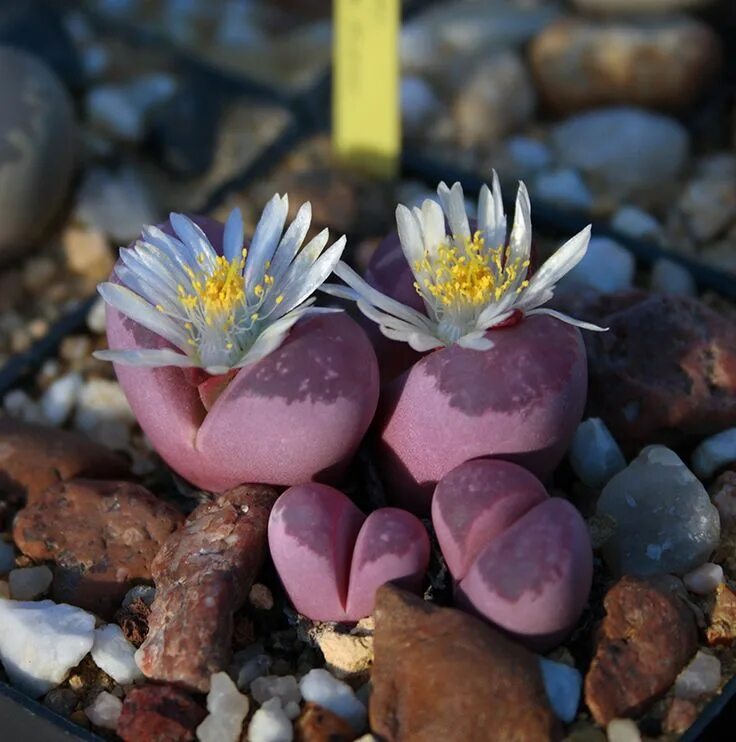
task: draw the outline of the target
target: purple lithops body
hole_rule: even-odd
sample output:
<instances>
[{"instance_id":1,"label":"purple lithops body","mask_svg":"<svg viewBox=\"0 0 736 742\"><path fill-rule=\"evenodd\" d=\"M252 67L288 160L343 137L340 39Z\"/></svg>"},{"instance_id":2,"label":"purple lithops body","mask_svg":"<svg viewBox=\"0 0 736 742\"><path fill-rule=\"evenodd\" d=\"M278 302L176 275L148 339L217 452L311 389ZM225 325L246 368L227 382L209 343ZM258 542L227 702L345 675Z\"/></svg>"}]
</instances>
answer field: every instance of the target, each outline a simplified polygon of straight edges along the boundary
<instances>
[{"instance_id":1,"label":"purple lithops body","mask_svg":"<svg viewBox=\"0 0 736 742\"><path fill-rule=\"evenodd\" d=\"M592 549L586 525L578 511L568 502L560 498L549 498L541 483L525 470L511 463L492 460L478 460L465 463L453 470L438 484L432 504L433 521L440 545L456 584L457 599L535 649L546 650L558 643L574 626L586 604L592 580Z\"/></svg>"},{"instance_id":2,"label":"purple lithops body","mask_svg":"<svg viewBox=\"0 0 736 742\"><path fill-rule=\"evenodd\" d=\"M534 316L514 326L492 331L493 347L483 352L454 345L429 353L385 390L381 401L377 456L391 496L398 504L420 513L427 512L435 484L456 466L477 457L498 457L518 463L542 478L547 477L563 457L583 413L587 386L587 370L584 346L579 330L550 317Z\"/></svg>"},{"instance_id":3,"label":"purple lithops body","mask_svg":"<svg viewBox=\"0 0 736 742\"><path fill-rule=\"evenodd\" d=\"M289 489L281 495L272 511L269 523L269 544L273 560L282 582L296 609L313 620L334 621L356 621L372 613L375 591L385 582L400 580L405 587L419 589L428 566L430 549L428 536L422 524L412 514L393 508L378 509L367 518L343 493L329 486L318 484L303 484Z\"/></svg>"},{"instance_id":4,"label":"purple lithops body","mask_svg":"<svg viewBox=\"0 0 736 742\"><path fill-rule=\"evenodd\" d=\"M212 337L194 360L174 353L174 344L120 311L108 297L107 330L109 350L102 355L114 361L117 377L141 426L157 451L174 471L197 486L214 491L225 491L247 481L283 485L318 480L331 481L340 476L357 448L374 415L378 396L378 371L374 351L364 331L344 313L319 313L306 302L291 312L298 320L282 326L284 333L251 363L230 361L227 354L234 343L224 336L222 361L208 362L202 358L213 347ZM224 334L230 329L228 316L215 313L222 308L236 318L241 310L236 302L243 280L236 271L244 269L247 288L248 262L216 264L188 294L179 286L182 312L210 310L217 318L224 316ZM229 236L221 224L207 219L193 220L216 254L221 257ZM134 354L153 353L165 348L176 365L139 365L128 363L124 351ZM319 253L307 244L292 261L299 268ZM155 247L175 230L167 223L150 238ZM270 285L267 280L258 285L254 301L260 304ZM283 267L286 303L289 299L289 280L288 269ZM240 322L253 324L263 320L254 312ZM279 250L289 236L295 241L293 224L280 243ZM282 295L270 303L277 310ZM329 274L329 266L324 266L318 275ZM191 333L192 321L182 325ZM257 349L260 338L250 345Z\"/></svg>"},{"instance_id":5,"label":"purple lithops body","mask_svg":"<svg viewBox=\"0 0 736 742\"><path fill-rule=\"evenodd\" d=\"M579 327L600 331L604 329L543 306L552 298L558 280L585 256L590 236L589 226L574 236L532 273L531 268L531 204L524 184L518 188L513 226L508 231L499 182L494 172L492 189L485 185L480 189L475 223L468 218L461 184L438 186L438 202L427 198L420 207L397 206L397 233L403 257L403 264L391 235L380 246L364 279L340 260L334 269L345 285L325 284L321 290L356 302L358 309L376 325L387 342L375 342L382 371L406 370L383 387L377 426L378 438L377 461L395 503L426 514L436 481L462 462L481 456L516 461L543 478L559 463L582 416L587 388L587 364ZM415 357L391 356L394 345L404 342Z\"/></svg>"}]
</instances>

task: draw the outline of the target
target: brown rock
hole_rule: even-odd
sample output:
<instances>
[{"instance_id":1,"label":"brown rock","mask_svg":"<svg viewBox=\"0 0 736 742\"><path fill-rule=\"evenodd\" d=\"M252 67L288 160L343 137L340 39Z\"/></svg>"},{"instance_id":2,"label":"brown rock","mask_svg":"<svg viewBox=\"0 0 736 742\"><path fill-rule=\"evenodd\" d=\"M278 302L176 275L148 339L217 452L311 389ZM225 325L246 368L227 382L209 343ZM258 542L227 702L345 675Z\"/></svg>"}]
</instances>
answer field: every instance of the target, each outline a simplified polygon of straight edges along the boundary
<instances>
[{"instance_id":1,"label":"brown rock","mask_svg":"<svg viewBox=\"0 0 736 742\"><path fill-rule=\"evenodd\" d=\"M373 691L370 702L370 719L372 732L389 741L420 742L442 740L471 740L475 742L538 741L561 738L560 729L548 703L536 657L483 622L458 610L436 607L391 585L385 585L378 590L376 597L374 644L375 658L372 676Z\"/></svg>"},{"instance_id":2,"label":"brown rock","mask_svg":"<svg viewBox=\"0 0 736 742\"><path fill-rule=\"evenodd\" d=\"M590 415L602 417L620 444L633 452L642 445L657 442L673 446L679 445L696 436L708 435L736 425L736 326L695 299L671 295L624 294L603 297L588 305L581 315L611 328L605 333L585 333L589 370L588 411Z\"/></svg>"},{"instance_id":3,"label":"brown rock","mask_svg":"<svg viewBox=\"0 0 736 742\"><path fill-rule=\"evenodd\" d=\"M694 722L698 715L698 710L693 702L685 699L677 698L673 698L671 701L663 719L663 729L666 733L679 735L684 733Z\"/></svg>"},{"instance_id":4,"label":"brown rock","mask_svg":"<svg viewBox=\"0 0 736 742\"><path fill-rule=\"evenodd\" d=\"M681 16L667 16L658 18L609 21L569 18L548 26L535 38L530 48L530 63L541 97L552 110L564 114L603 105L628 104L651 108L676 109L688 106L695 100L719 66L721 53L718 37L708 25L697 20Z\"/></svg>"},{"instance_id":5,"label":"brown rock","mask_svg":"<svg viewBox=\"0 0 736 742\"><path fill-rule=\"evenodd\" d=\"M136 598L127 607L121 608L117 611L114 618L120 627L127 640L136 647L140 647L148 633L148 618L150 614L150 607L140 598Z\"/></svg>"},{"instance_id":6,"label":"brown rock","mask_svg":"<svg viewBox=\"0 0 736 742\"><path fill-rule=\"evenodd\" d=\"M613 718L637 716L659 697L666 692L697 649L697 631L693 614L681 598L655 581L625 576L608 591L604 601L606 616L601 625L595 655L585 679L585 700L596 721L604 726Z\"/></svg>"},{"instance_id":7,"label":"brown rock","mask_svg":"<svg viewBox=\"0 0 736 742\"><path fill-rule=\"evenodd\" d=\"M731 645L736 639L736 594L723 583L717 587L715 600L706 632L707 641L710 646L723 645Z\"/></svg>"},{"instance_id":8,"label":"brown rock","mask_svg":"<svg viewBox=\"0 0 736 742\"><path fill-rule=\"evenodd\" d=\"M262 564L267 544L267 525L269 513L277 494L271 487L246 484L197 507L186 520L185 525L166 542L153 563L153 575L157 590L149 619L149 634L139 653L141 670L151 679L173 683L198 691L208 691L211 675L226 668L230 659L234 612L243 604Z\"/></svg>"},{"instance_id":9,"label":"brown rock","mask_svg":"<svg viewBox=\"0 0 736 742\"><path fill-rule=\"evenodd\" d=\"M53 594L55 600L79 606L107 618L112 616L127 591L138 581L150 579L153 560L164 542L184 519L180 513L139 485L127 482L80 480L60 483L35 496L16 517L13 528L15 542L23 553L36 560L51 560L55 562Z\"/></svg>"},{"instance_id":10,"label":"brown rock","mask_svg":"<svg viewBox=\"0 0 736 742\"><path fill-rule=\"evenodd\" d=\"M339 716L328 710L314 703L307 703L304 707L300 716L295 723L296 742L352 742L356 737L355 733L347 722Z\"/></svg>"},{"instance_id":11,"label":"brown rock","mask_svg":"<svg viewBox=\"0 0 736 742\"><path fill-rule=\"evenodd\" d=\"M116 730L124 742L195 742L195 731L206 715L206 711L200 706L185 692L172 686L164 685L145 685L131 689L126 696Z\"/></svg>"},{"instance_id":12,"label":"brown rock","mask_svg":"<svg viewBox=\"0 0 736 742\"><path fill-rule=\"evenodd\" d=\"M82 435L7 418L0 418L0 494L1 498L31 498L60 481L78 477L91 477L103 479L125 478L129 473L129 467L122 458Z\"/></svg>"}]
</instances>

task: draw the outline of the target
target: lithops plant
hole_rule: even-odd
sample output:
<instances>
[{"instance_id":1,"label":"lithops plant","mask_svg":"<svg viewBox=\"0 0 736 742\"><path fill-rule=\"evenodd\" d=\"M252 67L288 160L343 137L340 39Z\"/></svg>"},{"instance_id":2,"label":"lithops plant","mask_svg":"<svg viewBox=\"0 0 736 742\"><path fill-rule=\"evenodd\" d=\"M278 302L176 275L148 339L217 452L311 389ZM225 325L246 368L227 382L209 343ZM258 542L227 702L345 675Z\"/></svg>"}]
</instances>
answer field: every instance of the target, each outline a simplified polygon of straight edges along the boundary
<instances>
[{"instance_id":1,"label":"lithops plant","mask_svg":"<svg viewBox=\"0 0 736 742\"><path fill-rule=\"evenodd\" d=\"M167 463L185 479L207 490L222 491L248 481L285 485L340 476L373 418L378 398L378 373L374 351L362 329L343 313L314 306L313 292L330 275L343 250L344 237L325 250L329 236L326 229L302 247L311 219L311 206L304 203L286 231L288 197L276 195L266 206L249 245L245 244L241 214L235 209L224 226L211 220L172 214L166 225L144 227L141 237L132 247L122 248L112 278L98 288L107 305L108 350L95 354L114 363L117 376L144 432Z\"/></svg>"},{"instance_id":2,"label":"lithops plant","mask_svg":"<svg viewBox=\"0 0 736 742\"><path fill-rule=\"evenodd\" d=\"M342 261L334 271L348 286L326 284L322 290L357 302L358 309L377 324L385 337L406 343L422 357L384 389L379 415L377 455L392 494L402 505L426 513L435 483L452 468L471 458L494 456L516 461L542 477L548 475L561 459L582 416L587 388L585 349L578 328L602 330L543 306L552 296L558 280L584 257L591 228L587 227L562 246L532 275L528 275L531 244L531 208L526 188L520 183L513 227L508 238L498 178L494 172L492 190L485 186L480 191L476 232L471 232L460 184L438 186L440 203L428 199L413 211L400 204L397 209L398 236L423 308L417 309L375 289Z\"/></svg>"},{"instance_id":3,"label":"lithops plant","mask_svg":"<svg viewBox=\"0 0 736 742\"><path fill-rule=\"evenodd\" d=\"M380 508L366 517L346 495L331 487L319 484L304 484L289 489L280 496L271 513L268 532L271 555L282 582L295 608L310 619L326 621L356 621L372 613L375 591L384 583L397 580L407 589L419 590L428 567L430 552L429 538L423 524L408 512L395 508Z\"/></svg>"},{"instance_id":4,"label":"lithops plant","mask_svg":"<svg viewBox=\"0 0 736 742\"><path fill-rule=\"evenodd\" d=\"M558 643L576 624L587 602L592 580L593 566L592 548L585 522L577 510L565 499L549 497L544 487L532 474L515 464L497 460L477 460L467 462L449 472L437 485L431 505L432 519L442 552L456 584L456 598L535 649L546 650Z\"/></svg>"}]
</instances>

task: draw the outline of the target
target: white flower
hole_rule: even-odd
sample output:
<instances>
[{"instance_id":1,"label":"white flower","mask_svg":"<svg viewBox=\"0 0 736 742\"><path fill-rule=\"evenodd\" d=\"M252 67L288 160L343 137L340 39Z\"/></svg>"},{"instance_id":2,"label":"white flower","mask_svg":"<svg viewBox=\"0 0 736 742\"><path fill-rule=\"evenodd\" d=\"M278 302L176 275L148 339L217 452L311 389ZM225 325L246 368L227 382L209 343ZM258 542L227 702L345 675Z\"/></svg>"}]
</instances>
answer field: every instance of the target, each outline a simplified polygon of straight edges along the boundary
<instances>
[{"instance_id":1,"label":"white flower","mask_svg":"<svg viewBox=\"0 0 736 742\"><path fill-rule=\"evenodd\" d=\"M412 211L402 205L397 206L396 217L401 247L415 278L414 286L424 301L426 314L404 305L371 287L344 262L340 261L334 271L348 286L329 284L322 287L327 293L356 301L361 312L379 325L383 334L392 339L408 342L418 352L454 344L482 351L494 346L485 331L504 322L518 312L524 315L547 314L582 328L596 330L604 329L541 306L552 297L556 283L584 257L591 232L589 225L558 250L527 280L531 243L530 203L526 187L521 182L517 194L515 218L507 246L507 227L498 178L494 170L492 191L485 184L479 194L477 231L471 233L461 185L456 182L450 190L443 182L437 189L442 206L430 199ZM445 216L451 233L446 233Z\"/></svg>"},{"instance_id":2,"label":"white flower","mask_svg":"<svg viewBox=\"0 0 736 742\"><path fill-rule=\"evenodd\" d=\"M311 204L303 204L288 229L283 232L288 210L288 197L276 195L267 203L248 249L244 248L243 224L239 209L232 210L224 229L223 254L219 256L200 227L182 214L171 214L170 220L175 236L169 236L156 226L146 226L134 247L121 249L115 272L120 283L108 282L100 284L98 291L109 305L172 344L175 348L98 351L96 358L140 366L203 367L209 374L221 374L256 362L280 346L296 321L308 315L336 310L315 308L312 294L332 272L344 249L345 236L325 250L329 231L325 229L300 250L311 221Z\"/></svg>"}]
</instances>

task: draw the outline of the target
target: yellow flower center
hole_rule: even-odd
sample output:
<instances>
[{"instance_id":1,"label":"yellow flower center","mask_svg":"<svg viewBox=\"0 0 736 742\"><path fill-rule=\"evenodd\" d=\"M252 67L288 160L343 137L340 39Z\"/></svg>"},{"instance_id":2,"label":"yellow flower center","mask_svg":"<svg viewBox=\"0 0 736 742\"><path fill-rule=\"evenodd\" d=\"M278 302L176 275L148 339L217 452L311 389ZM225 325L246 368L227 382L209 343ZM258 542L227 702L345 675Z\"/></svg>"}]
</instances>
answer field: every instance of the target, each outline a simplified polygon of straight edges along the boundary
<instances>
[{"instance_id":1,"label":"yellow flower center","mask_svg":"<svg viewBox=\"0 0 736 742\"><path fill-rule=\"evenodd\" d=\"M470 305L475 308L481 308L493 301L497 301L516 283L520 275L529 265L529 260L510 260L509 250L502 246L486 251L484 238L478 230L472 237L466 239L464 249L445 244L441 245L432 258L427 252L422 260L415 263L415 272L422 277L423 287L415 283L418 293L427 292L444 308ZM518 294L529 284L525 279L515 289Z\"/></svg>"}]
</instances>

